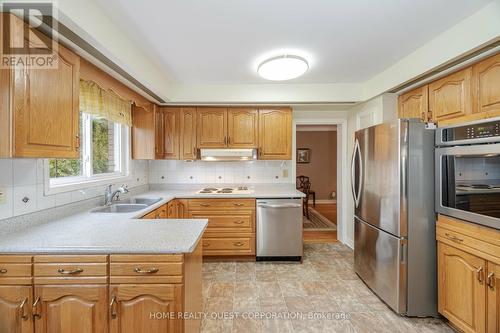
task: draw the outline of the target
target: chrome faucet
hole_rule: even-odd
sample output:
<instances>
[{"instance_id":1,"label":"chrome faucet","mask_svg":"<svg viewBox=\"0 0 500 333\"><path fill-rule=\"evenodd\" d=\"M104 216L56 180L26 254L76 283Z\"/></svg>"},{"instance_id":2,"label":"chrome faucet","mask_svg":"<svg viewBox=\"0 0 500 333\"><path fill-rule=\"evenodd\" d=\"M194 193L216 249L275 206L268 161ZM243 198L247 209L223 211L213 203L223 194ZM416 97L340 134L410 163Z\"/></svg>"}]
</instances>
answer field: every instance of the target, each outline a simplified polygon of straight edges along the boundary
<instances>
[{"instance_id":1,"label":"chrome faucet","mask_svg":"<svg viewBox=\"0 0 500 333\"><path fill-rule=\"evenodd\" d=\"M112 185L107 185L105 191L105 205L107 206L111 205L111 204L115 197L118 197L119 193L120 193L124 194L129 192L129 191L126 185L124 185L120 186L117 190L113 191L112 190Z\"/></svg>"}]
</instances>

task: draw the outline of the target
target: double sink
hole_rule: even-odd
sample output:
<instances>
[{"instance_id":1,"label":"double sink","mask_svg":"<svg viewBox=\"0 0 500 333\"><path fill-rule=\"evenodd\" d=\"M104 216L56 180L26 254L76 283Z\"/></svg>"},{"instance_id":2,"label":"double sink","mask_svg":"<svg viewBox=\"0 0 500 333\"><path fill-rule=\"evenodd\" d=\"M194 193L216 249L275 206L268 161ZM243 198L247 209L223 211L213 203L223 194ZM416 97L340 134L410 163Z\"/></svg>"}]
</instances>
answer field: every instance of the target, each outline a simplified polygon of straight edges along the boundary
<instances>
[{"instance_id":1,"label":"double sink","mask_svg":"<svg viewBox=\"0 0 500 333\"><path fill-rule=\"evenodd\" d=\"M131 198L131 199L120 201L107 206L97 208L91 211L91 213L127 213L139 211L144 209L162 200L164 198Z\"/></svg>"}]
</instances>

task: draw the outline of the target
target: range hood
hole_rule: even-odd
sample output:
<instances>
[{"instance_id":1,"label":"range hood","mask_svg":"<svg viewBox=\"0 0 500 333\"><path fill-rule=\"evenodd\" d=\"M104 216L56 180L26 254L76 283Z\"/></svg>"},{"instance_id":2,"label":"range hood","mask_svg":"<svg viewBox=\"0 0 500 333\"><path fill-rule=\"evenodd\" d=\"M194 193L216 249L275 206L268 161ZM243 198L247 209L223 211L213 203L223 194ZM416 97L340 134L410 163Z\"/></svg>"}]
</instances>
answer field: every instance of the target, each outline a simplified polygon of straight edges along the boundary
<instances>
[{"instance_id":1,"label":"range hood","mask_svg":"<svg viewBox=\"0 0 500 333\"><path fill-rule=\"evenodd\" d=\"M203 161L249 161L257 159L257 149L199 149L199 158Z\"/></svg>"}]
</instances>

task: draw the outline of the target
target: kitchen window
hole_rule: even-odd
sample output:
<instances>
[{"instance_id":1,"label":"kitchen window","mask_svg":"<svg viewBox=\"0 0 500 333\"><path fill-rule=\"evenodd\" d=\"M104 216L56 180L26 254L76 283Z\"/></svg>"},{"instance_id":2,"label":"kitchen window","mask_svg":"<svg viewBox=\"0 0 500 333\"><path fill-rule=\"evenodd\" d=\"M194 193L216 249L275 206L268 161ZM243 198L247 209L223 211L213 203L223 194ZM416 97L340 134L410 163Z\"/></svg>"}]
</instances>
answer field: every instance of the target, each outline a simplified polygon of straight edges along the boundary
<instances>
[{"instance_id":1,"label":"kitchen window","mask_svg":"<svg viewBox=\"0 0 500 333\"><path fill-rule=\"evenodd\" d=\"M95 83L81 80L80 99L80 159L48 159L45 163L46 176L45 189L46 194L75 190L96 185L101 185L128 180L129 171L129 141L130 103L124 101L110 91L104 91Z\"/></svg>"}]
</instances>

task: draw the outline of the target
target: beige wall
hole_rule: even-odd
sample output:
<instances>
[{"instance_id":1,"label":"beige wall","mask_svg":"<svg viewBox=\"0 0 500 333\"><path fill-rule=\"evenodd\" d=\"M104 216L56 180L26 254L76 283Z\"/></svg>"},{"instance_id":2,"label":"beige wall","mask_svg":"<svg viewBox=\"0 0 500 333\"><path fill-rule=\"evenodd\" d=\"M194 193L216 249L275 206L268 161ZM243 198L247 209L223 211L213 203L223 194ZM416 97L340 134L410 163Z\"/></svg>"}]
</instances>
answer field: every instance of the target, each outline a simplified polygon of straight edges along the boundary
<instances>
[{"instance_id":1,"label":"beige wall","mask_svg":"<svg viewBox=\"0 0 500 333\"><path fill-rule=\"evenodd\" d=\"M316 192L316 199L321 200L325 200L332 199L331 196L332 191L337 191L337 131L297 131L296 138L297 148L309 148L311 151L311 162L306 164L297 163L297 167L296 176L303 175L310 177L311 185L311 189Z\"/></svg>"}]
</instances>

